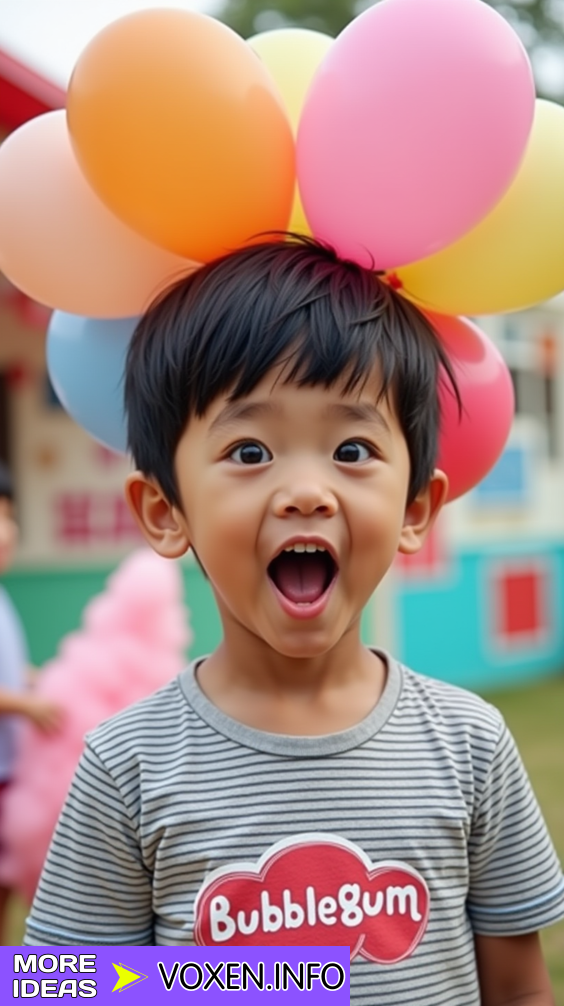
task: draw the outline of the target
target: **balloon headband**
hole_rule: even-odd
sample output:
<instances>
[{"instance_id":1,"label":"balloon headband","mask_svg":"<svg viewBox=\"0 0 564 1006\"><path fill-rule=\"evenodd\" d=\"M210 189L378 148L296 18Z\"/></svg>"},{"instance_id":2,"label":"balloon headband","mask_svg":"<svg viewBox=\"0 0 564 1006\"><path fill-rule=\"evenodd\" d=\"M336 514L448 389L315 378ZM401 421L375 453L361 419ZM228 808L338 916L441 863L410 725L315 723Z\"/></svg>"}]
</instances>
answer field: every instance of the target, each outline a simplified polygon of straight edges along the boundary
<instances>
[{"instance_id":1,"label":"balloon headband","mask_svg":"<svg viewBox=\"0 0 564 1006\"><path fill-rule=\"evenodd\" d=\"M491 313L524 308L558 293L564 286L564 108L536 100L530 64L518 36L499 14L480 0L383 0L356 18L336 39L304 29L278 29L245 41L214 18L182 10L144 10L119 19L98 34L80 56L69 84L67 110L36 117L12 134L0 149L0 266L16 287L55 310L48 337L48 361L54 385L69 412L102 442L125 450L123 408L117 388L126 346L137 319L156 293L200 265L248 242L251 235L289 230L307 233L332 246L340 256L385 273L386 281L428 313L453 362L465 410L461 419L443 385L440 389L443 413L439 462L451 479L451 499L477 484L499 456L509 431L513 407L510 376L496 349L474 324L451 315Z\"/></svg>"}]
</instances>

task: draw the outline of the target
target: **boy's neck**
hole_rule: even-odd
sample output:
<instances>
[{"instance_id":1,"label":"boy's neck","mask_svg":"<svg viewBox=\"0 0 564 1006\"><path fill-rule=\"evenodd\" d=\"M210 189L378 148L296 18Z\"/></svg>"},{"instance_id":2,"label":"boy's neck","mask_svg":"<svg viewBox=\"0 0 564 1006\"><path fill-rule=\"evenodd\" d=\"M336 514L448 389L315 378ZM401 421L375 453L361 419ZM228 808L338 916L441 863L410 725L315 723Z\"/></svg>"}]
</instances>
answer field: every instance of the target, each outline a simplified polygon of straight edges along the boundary
<instances>
[{"instance_id":1,"label":"boy's neck","mask_svg":"<svg viewBox=\"0 0 564 1006\"><path fill-rule=\"evenodd\" d=\"M330 652L313 657L305 658L288 657L273 650L253 634L238 631L232 632L227 629L222 645L198 668L198 682L205 695L225 714L253 728L269 732L299 736L313 736L334 733L354 726L367 716L379 700L386 682L386 666L384 661L361 643L358 626L353 626Z\"/></svg>"}]
</instances>

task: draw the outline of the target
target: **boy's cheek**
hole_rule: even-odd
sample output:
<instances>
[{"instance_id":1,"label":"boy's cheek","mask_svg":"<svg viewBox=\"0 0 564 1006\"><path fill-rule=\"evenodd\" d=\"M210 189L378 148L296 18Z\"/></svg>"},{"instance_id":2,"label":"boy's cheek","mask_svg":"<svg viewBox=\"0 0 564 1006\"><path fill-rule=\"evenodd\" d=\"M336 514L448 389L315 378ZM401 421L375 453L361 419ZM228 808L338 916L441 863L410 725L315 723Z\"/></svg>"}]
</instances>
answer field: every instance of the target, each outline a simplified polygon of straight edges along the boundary
<instances>
[{"instance_id":1,"label":"boy's cheek","mask_svg":"<svg viewBox=\"0 0 564 1006\"><path fill-rule=\"evenodd\" d=\"M212 528L200 535L197 527L193 540L195 549L211 581L226 584L239 582L249 574L257 565L253 544L248 535L242 535L233 524L224 534L220 534Z\"/></svg>"}]
</instances>

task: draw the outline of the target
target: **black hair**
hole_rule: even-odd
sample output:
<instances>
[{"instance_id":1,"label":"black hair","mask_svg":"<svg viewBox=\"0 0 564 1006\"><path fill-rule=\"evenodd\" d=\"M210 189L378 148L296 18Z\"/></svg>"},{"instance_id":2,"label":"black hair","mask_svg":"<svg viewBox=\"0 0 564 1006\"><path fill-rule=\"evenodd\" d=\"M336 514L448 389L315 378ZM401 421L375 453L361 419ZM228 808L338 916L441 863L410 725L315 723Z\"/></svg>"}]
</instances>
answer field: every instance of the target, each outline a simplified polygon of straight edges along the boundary
<instances>
[{"instance_id":1,"label":"black hair","mask_svg":"<svg viewBox=\"0 0 564 1006\"><path fill-rule=\"evenodd\" d=\"M14 498L14 488L12 478L6 465L0 460L0 499L6 498L12 502Z\"/></svg>"},{"instance_id":2,"label":"black hair","mask_svg":"<svg viewBox=\"0 0 564 1006\"><path fill-rule=\"evenodd\" d=\"M206 265L173 286L150 307L137 326L128 351L125 379L125 403L128 420L128 441L135 463L147 476L155 478L171 503L180 507L174 467L175 450L190 417L201 416L219 395L228 393L231 401L249 394L275 364L285 360L284 382L330 387L340 380L346 392L362 386L378 364L381 374L380 398L390 394L411 456L409 501L413 500L430 479L436 459L440 418L437 385L440 366L444 368L460 407L460 399L449 361L429 321L418 309L374 273L352 262L340 260L332 250L312 240L291 235L289 240L269 241L241 249Z\"/></svg>"}]
</instances>

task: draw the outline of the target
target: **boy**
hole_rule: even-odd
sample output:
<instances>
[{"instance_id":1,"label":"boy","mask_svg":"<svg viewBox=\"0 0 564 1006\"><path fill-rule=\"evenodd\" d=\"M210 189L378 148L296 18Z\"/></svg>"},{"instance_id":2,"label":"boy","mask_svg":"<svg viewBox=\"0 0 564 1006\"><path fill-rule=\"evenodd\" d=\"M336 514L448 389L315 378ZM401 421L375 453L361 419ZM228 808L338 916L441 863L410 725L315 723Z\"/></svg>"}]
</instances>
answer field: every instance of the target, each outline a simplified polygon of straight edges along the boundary
<instances>
[{"instance_id":1,"label":"boy","mask_svg":"<svg viewBox=\"0 0 564 1006\"><path fill-rule=\"evenodd\" d=\"M48 732L57 728L59 721L59 709L26 689L27 648L19 618L5 589L0 584L0 818L2 811L2 799L11 778L15 753L16 715L22 715L28 718L41 729ZM7 571L12 563L17 542L18 532L14 509L12 480L8 468L0 461L0 575ZM5 910L10 891L0 881L0 938L3 938Z\"/></svg>"},{"instance_id":2,"label":"boy","mask_svg":"<svg viewBox=\"0 0 564 1006\"><path fill-rule=\"evenodd\" d=\"M351 1002L358 1006L509 1004L548 1006L553 1002L536 931L564 914L562 875L518 755L496 709L461 689L415 675L382 652L363 648L359 632L361 611L398 551L417 552L445 499L448 479L434 468L438 428L437 371L446 361L432 329L418 311L375 276L309 241L257 245L210 264L172 289L141 321L130 347L125 388L130 444L138 469L127 482L128 501L149 543L163 556L179 557L192 547L214 590L224 631L217 651L188 668L174 683L98 728L90 737L52 846L28 925L26 945L348 944L351 948Z\"/></svg>"}]
</instances>

